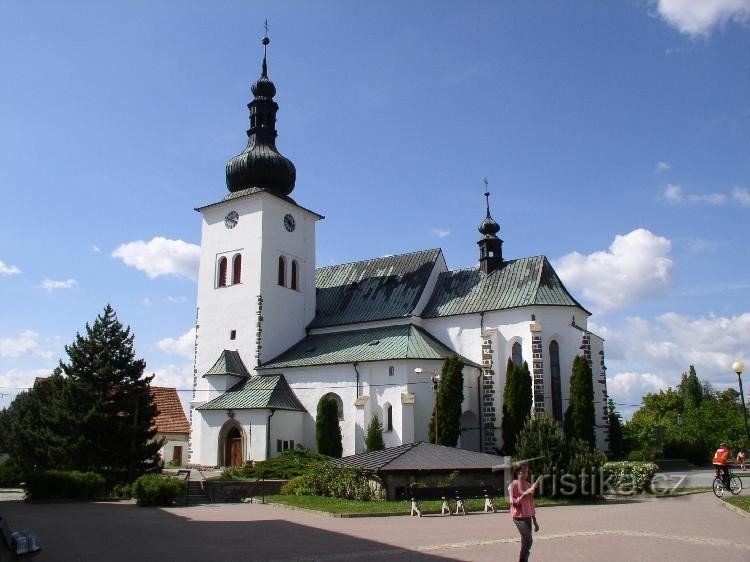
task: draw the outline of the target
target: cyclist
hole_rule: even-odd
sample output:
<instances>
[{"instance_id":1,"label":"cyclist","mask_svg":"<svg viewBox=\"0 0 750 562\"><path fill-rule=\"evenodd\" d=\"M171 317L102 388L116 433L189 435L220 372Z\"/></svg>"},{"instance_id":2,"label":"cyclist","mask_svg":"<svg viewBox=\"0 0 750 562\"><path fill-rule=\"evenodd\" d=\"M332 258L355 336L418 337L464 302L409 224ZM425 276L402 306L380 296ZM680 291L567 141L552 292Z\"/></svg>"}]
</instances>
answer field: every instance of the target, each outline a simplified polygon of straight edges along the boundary
<instances>
[{"instance_id":1,"label":"cyclist","mask_svg":"<svg viewBox=\"0 0 750 562\"><path fill-rule=\"evenodd\" d=\"M745 464L746 454L744 450L744 449L738 453L737 458L737 464L740 470L745 470Z\"/></svg>"},{"instance_id":2,"label":"cyclist","mask_svg":"<svg viewBox=\"0 0 750 562\"><path fill-rule=\"evenodd\" d=\"M712 460L712 463L715 468L717 477L721 477L724 484L725 488L729 489L729 473L728 462L731 457L731 453L729 447L726 443L721 443L719 448L716 451Z\"/></svg>"}]
</instances>

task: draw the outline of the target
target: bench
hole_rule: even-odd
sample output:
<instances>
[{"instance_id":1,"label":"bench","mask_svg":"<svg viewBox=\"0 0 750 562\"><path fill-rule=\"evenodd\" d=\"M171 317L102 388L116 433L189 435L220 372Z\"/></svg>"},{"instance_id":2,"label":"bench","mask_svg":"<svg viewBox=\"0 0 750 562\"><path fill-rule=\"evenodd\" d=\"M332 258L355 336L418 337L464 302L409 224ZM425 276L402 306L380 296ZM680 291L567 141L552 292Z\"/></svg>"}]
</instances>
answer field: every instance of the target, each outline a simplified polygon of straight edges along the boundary
<instances>
[{"instance_id":1,"label":"bench","mask_svg":"<svg viewBox=\"0 0 750 562\"><path fill-rule=\"evenodd\" d=\"M41 544L36 534L28 530L24 530L11 532L6 519L0 516L0 562L34 558L37 553L41 551Z\"/></svg>"},{"instance_id":2,"label":"bench","mask_svg":"<svg viewBox=\"0 0 750 562\"><path fill-rule=\"evenodd\" d=\"M466 514L465 501L469 499L485 499L484 512L496 512L494 500L497 495L496 489L491 486L451 486L447 487L410 487L406 493L411 502L410 516L422 516L421 501L442 500L441 515L451 515L450 501L456 501L456 507L454 514Z\"/></svg>"}]
</instances>

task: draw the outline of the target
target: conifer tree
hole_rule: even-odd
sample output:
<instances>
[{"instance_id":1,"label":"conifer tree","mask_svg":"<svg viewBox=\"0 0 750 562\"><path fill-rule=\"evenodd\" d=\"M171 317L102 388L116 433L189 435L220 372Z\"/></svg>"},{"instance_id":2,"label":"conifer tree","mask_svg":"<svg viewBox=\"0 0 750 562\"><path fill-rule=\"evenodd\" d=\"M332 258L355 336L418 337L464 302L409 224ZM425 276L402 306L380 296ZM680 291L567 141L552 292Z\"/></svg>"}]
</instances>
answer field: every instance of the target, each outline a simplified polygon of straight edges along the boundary
<instances>
[{"instance_id":1,"label":"conifer tree","mask_svg":"<svg viewBox=\"0 0 750 562\"><path fill-rule=\"evenodd\" d=\"M74 468L73 461L68 444L67 420L65 415L61 398L65 382L57 368L52 376L35 383L33 387L17 396L3 415L4 421L3 426L0 430L3 445L2 449L10 455L16 465L25 472L55 468Z\"/></svg>"},{"instance_id":2,"label":"conifer tree","mask_svg":"<svg viewBox=\"0 0 750 562\"><path fill-rule=\"evenodd\" d=\"M532 388L530 371L527 362L517 367L509 357L506 369L506 378L503 397L502 418L501 428L503 443L503 453L510 455L515 454L518 435L531 414L532 402Z\"/></svg>"},{"instance_id":3,"label":"conifer tree","mask_svg":"<svg viewBox=\"0 0 750 562\"><path fill-rule=\"evenodd\" d=\"M504 454L509 455L515 453L516 437L521 428L517 424L513 409L513 404L517 403L517 392L518 386L516 383L516 368L511 358L509 358L506 367L506 374L503 395L503 399L501 425L501 433L503 444L502 450Z\"/></svg>"},{"instance_id":4,"label":"conifer tree","mask_svg":"<svg viewBox=\"0 0 750 562\"><path fill-rule=\"evenodd\" d=\"M428 438L430 442L453 447L457 445L460 432L461 409L463 400L463 370L464 364L456 355L445 360L441 371L440 382L435 386L436 401L428 427ZM436 424L439 434L436 441L435 437L435 428Z\"/></svg>"},{"instance_id":5,"label":"conifer tree","mask_svg":"<svg viewBox=\"0 0 750 562\"><path fill-rule=\"evenodd\" d=\"M573 363L570 385L570 393L569 406L565 413L563 425L565 435L569 440L576 439L583 440L595 446L595 419L593 377L588 361L582 356L576 356Z\"/></svg>"},{"instance_id":6,"label":"conifer tree","mask_svg":"<svg viewBox=\"0 0 750 562\"><path fill-rule=\"evenodd\" d=\"M690 365L689 370L689 374L683 373L678 389L683 400L683 405L685 409L698 408L703 400L703 387L700 380L699 380L695 369L693 365Z\"/></svg>"},{"instance_id":7,"label":"conifer tree","mask_svg":"<svg viewBox=\"0 0 750 562\"><path fill-rule=\"evenodd\" d=\"M624 454L624 444L622 420L613 400L610 397L607 402L609 434L609 456L611 459L618 460L622 458Z\"/></svg>"},{"instance_id":8,"label":"conifer tree","mask_svg":"<svg viewBox=\"0 0 750 562\"><path fill-rule=\"evenodd\" d=\"M141 474L157 470L161 443L153 440L156 433L153 422L157 412L150 391L152 376L144 376L145 361L135 358L133 347L133 335L118 320L113 308L108 304L91 327L87 322L85 335L77 334L74 343L65 347L69 359L69 363L60 362L60 367L66 376L63 398L68 424L69 445L76 469L93 471L104 475L110 483L132 481Z\"/></svg>"},{"instance_id":9,"label":"conifer tree","mask_svg":"<svg viewBox=\"0 0 750 562\"><path fill-rule=\"evenodd\" d=\"M377 416L373 416L368 426L365 438L365 452L370 452L384 449L385 445L383 439L383 427L378 417Z\"/></svg>"},{"instance_id":10,"label":"conifer tree","mask_svg":"<svg viewBox=\"0 0 750 562\"><path fill-rule=\"evenodd\" d=\"M332 396L326 395L318 402L316 421L316 440L319 453L325 455L336 458L340 458L343 452L342 437L338 417L338 405L336 401Z\"/></svg>"}]
</instances>

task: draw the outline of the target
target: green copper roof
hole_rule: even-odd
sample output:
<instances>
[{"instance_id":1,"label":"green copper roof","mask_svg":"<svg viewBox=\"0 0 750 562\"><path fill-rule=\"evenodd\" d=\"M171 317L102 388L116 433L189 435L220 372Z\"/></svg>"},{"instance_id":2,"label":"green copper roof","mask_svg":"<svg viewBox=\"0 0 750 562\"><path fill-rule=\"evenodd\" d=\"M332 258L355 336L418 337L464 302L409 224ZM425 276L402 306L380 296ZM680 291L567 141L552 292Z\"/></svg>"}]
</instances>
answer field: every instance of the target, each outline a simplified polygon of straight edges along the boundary
<instances>
[{"instance_id":1,"label":"green copper roof","mask_svg":"<svg viewBox=\"0 0 750 562\"><path fill-rule=\"evenodd\" d=\"M294 367L303 367L360 362L405 359L434 359L441 360L457 354L421 328L410 324L400 325L342 332L311 335L306 338L279 356L262 365L259 369L278 369ZM465 364L475 366L473 362L462 358Z\"/></svg>"},{"instance_id":2,"label":"green copper roof","mask_svg":"<svg viewBox=\"0 0 750 562\"><path fill-rule=\"evenodd\" d=\"M426 318L465 314L535 305L575 306L585 310L567 291L546 257L537 256L504 262L499 269L485 276L476 268L458 270L441 273L434 291L422 315Z\"/></svg>"},{"instance_id":3,"label":"green copper roof","mask_svg":"<svg viewBox=\"0 0 750 562\"><path fill-rule=\"evenodd\" d=\"M316 269L317 306L316 315L310 327L316 328L406 317L412 313L422 295L430 274L441 255L440 248L418 252L320 268Z\"/></svg>"},{"instance_id":4,"label":"green copper roof","mask_svg":"<svg viewBox=\"0 0 750 562\"><path fill-rule=\"evenodd\" d=\"M299 411L306 411L288 384L283 375L262 375L252 377L237 384L225 393L197 408L199 410L250 409L275 409Z\"/></svg>"},{"instance_id":5,"label":"green copper roof","mask_svg":"<svg viewBox=\"0 0 750 562\"><path fill-rule=\"evenodd\" d=\"M215 363L203 376L218 375L230 375L238 377L246 378L250 376L238 352L229 350L224 350Z\"/></svg>"}]
</instances>

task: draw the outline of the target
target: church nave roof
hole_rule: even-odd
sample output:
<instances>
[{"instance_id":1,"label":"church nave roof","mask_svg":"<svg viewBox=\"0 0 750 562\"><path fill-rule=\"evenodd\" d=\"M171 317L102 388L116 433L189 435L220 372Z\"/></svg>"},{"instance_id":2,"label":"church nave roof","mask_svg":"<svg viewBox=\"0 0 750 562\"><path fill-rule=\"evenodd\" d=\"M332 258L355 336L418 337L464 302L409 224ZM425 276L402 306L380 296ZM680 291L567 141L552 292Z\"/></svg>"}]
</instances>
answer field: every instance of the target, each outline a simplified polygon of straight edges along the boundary
<instances>
[{"instance_id":1,"label":"church nave roof","mask_svg":"<svg viewBox=\"0 0 750 562\"><path fill-rule=\"evenodd\" d=\"M258 367L259 370L278 369L296 367L304 367L372 361L379 361L405 359L442 360L457 354L421 328L410 323L392 326L310 335L279 356ZM465 364L476 366L472 361L462 358Z\"/></svg>"}]
</instances>

